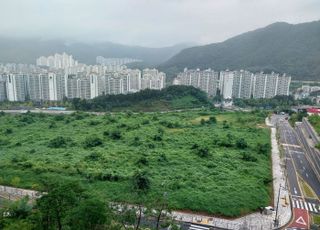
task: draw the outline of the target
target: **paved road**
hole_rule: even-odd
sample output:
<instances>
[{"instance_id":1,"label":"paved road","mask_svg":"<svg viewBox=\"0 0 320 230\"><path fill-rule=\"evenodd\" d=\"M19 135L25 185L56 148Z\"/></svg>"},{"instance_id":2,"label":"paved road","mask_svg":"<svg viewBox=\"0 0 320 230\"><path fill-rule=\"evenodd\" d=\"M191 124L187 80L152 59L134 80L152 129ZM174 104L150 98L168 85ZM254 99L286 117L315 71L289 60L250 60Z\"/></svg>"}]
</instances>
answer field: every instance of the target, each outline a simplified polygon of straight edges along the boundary
<instances>
[{"instance_id":1,"label":"paved road","mask_svg":"<svg viewBox=\"0 0 320 230\"><path fill-rule=\"evenodd\" d=\"M290 189L291 195L298 197L302 197L302 193L299 185L297 172L294 160L292 156L292 151L296 151L298 148L298 141L292 133L292 129L287 121L283 119L282 120L280 119L278 123L279 130L280 136L280 141L283 147L286 167L288 184Z\"/></svg>"},{"instance_id":2,"label":"paved road","mask_svg":"<svg viewBox=\"0 0 320 230\"><path fill-rule=\"evenodd\" d=\"M314 165L313 160L315 156L310 157L311 151L309 144L305 139L305 136L298 124L296 130L291 127L289 123L286 119L280 117L276 117L280 135L280 141L283 147L286 161L287 178L291 195L292 205L294 213L304 212L307 216L312 213L320 214L320 204L319 200L320 192L320 183L317 170L316 169L317 165ZM299 182L299 178L303 179L304 182L311 187L318 197L314 199L305 197L301 190L301 186ZM301 216L294 216L294 220L290 226L290 227L294 227L297 222Z\"/></svg>"}]
</instances>

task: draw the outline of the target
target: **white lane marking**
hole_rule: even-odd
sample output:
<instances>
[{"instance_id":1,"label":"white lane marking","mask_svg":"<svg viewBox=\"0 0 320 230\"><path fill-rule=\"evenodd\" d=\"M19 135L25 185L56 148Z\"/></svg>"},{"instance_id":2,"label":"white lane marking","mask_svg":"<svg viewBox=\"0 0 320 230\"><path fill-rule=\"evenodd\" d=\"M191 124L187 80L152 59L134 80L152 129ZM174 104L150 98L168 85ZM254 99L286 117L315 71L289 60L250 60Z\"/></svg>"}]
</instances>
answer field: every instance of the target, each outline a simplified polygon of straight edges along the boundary
<instances>
[{"instance_id":1,"label":"white lane marking","mask_svg":"<svg viewBox=\"0 0 320 230\"><path fill-rule=\"evenodd\" d=\"M319 211L314 203L312 204L315 211L316 212L318 213Z\"/></svg>"},{"instance_id":2,"label":"white lane marking","mask_svg":"<svg viewBox=\"0 0 320 230\"><path fill-rule=\"evenodd\" d=\"M312 211L313 212L314 211L311 204L309 202L308 204L311 212Z\"/></svg>"},{"instance_id":3,"label":"white lane marking","mask_svg":"<svg viewBox=\"0 0 320 230\"><path fill-rule=\"evenodd\" d=\"M308 206L307 202L304 202L305 206L305 209L309 211L310 211L308 207Z\"/></svg>"},{"instance_id":4,"label":"white lane marking","mask_svg":"<svg viewBox=\"0 0 320 230\"><path fill-rule=\"evenodd\" d=\"M295 186L294 189L294 193L297 194L297 190Z\"/></svg>"},{"instance_id":5,"label":"white lane marking","mask_svg":"<svg viewBox=\"0 0 320 230\"><path fill-rule=\"evenodd\" d=\"M201 230L199 229L204 230L209 230L209 228L208 227L198 226L200 225L195 225L191 224L189 229L192 230Z\"/></svg>"},{"instance_id":6,"label":"white lane marking","mask_svg":"<svg viewBox=\"0 0 320 230\"><path fill-rule=\"evenodd\" d=\"M303 165L303 169L305 172L306 169Z\"/></svg>"},{"instance_id":7,"label":"white lane marking","mask_svg":"<svg viewBox=\"0 0 320 230\"><path fill-rule=\"evenodd\" d=\"M304 210L304 206L302 201L300 199L299 202L302 210L303 208Z\"/></svg>"},{"instance_id":8,"label":"white lane marking","mask_svg":"<svg viewBox=\"0 0 320 230\"><path fill-rule=\"evenodd\" d=\"M295 200L296 206L296 207L300 209L299 201L297 200Z\"/></svg>"}]
</instances>

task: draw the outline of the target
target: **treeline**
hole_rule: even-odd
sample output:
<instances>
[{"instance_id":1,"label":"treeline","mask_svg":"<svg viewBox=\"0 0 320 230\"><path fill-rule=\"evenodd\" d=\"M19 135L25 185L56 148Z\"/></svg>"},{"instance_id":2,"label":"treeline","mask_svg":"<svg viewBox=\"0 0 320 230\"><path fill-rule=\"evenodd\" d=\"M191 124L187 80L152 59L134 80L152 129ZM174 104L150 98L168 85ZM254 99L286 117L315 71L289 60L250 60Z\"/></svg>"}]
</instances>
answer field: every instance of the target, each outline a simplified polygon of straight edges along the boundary
<instances>
[{"instance_id":1,"label":"treeline","mask_svg":"<svg viewBox=\"0 0 320 230\"><path fill-rule=\"evenodd\" d=\"M92 111L111 111L115 108L126 108L130 109L130 107L134 106L139 103L143 103L147 106L153 106L152 102L162 101L166 103L169 108L170 108L172 100L179 99L189 96L193 98L194 107L198 107L210 105L206 93L202 91L191 86L170 86L161 90L153 90L149 89L143 90L139 92L131 94L107 95L102 95L90 100L75 98L70 100L72 105L75 110ZM181 108L185 108L183 104L181 104Z\"/></svg>"},{"instance_id":2,"label":"treeline","mask_svg":"<svg viewBox=\"0 0 320 230\"><path fill-rule=\"evenodd\" d=\"M9 230L17 229L30 230L60 230L64 229L73 230L135 230L148 228L149 229L162 229L171 226L171 229L178 229L178 226L172 218L165 214L169 211L166 199L166 194L158 194L153 204L145 204L144 199L152 186L146 172L138 171L132 176L130 188L138 199L139 203L132 205L111 203L107 201L103 201L88 193L88 191L77 182L73 181L55 180L48 180L51 182L44 182L46 192L39 198L35 202L26 197L14 202L0 202L0 229Z\"/></svg>"},{"instance_id":3,"label":"treeline","mask_svg":"<svg viewBox=\"0 0 320 230\"><path fill-rule=\"evenodd\" d=\"M291 106L301 105L302 104L307 105L311 105L313 104L311 100L306 99L300 100L295 100L293 96L290 96L278 95L272 98L265 98L253 99L255 98L247 99L241 99L237 98L233 100L234 105L242 108L249 107L259 108L268 109L282 108L285 109L290 107Z\"/></svg>"}]
</instances>

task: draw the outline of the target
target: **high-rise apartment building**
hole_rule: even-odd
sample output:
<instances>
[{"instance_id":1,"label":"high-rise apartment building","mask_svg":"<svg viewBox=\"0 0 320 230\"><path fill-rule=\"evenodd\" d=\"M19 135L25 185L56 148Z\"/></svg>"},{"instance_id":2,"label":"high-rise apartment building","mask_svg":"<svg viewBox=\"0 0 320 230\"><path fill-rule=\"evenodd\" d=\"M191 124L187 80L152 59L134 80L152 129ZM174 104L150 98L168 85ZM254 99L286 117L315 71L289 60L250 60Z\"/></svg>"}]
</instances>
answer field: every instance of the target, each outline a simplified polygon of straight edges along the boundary
<instances>
[{"instance_id":1,"label":"high-rise apartment building","mask_svg":"<svg viewBox=\"0 0 320 230\"><path fill-rule=\"evenodd\" d=\"M156 69L144 69L142 72L141 85L141 89L154 89L159 90L165 87L165 81L166 77L165 73L161 72L160 72Z\"/></svg>"},{"instance_id":2,"label":"high-rise apartment building","mask_svg":"<svg viewBox=\"0 0 320 230\"><path fill-rule=\"evenodd\" d=\"M261 73L254 75L253 86L253 98L271 98L277 95L289 95L289 88L291 81L291 77L284 75L280 76L279 74L273 73L269 74L265 74L261 72Z\"/></svg>"},{"instance_id":3,"label":"high-rise apartment building","mask_svg":"<svg viewBox=\"0 0 320 230\"><path fill-rule=\"evenodd\" d=\"M30 100L37 101L58 101L63 99L65 95L65 82L64 75L53 73L42 73L40 74L32 74L28 75L27 79L28 93Z\"/></svg>"},{"instance_id":4,"label":"high-rise apartment building","mask_svg":"<svg viewBox=\"0 0 320 230\"><path fill-rule=\"evenodd\" d=\"M6 79L6 87L7 99L10 101L25 101L27 96L27 88L26 83L27 75L23 74L9 74L5 77Z\"/></svg>"},{"instance_id":5,"label":"high-rise apartment building","mask_svg":"<svg viewBox=\"0 0 320 230\"><path fill-rule=\"evenodd\" d=\"M227 70L225 71L221 71L220 74L220 80L221 94L222 94L224 99L232 99L233 95L234 83L235 73L236 72Z\"/></svg>"},{"instance_id":6,"label":"high-rise apartment building","mask_svg":"<svg viewBox=\"0 0 320 230\"><path fill-rule=\"evenodd\" d=\"M61 53L63 54L55 54L52 56L45 57L43 56L39 57L36 61L37 66L46 66L52 68L58 69L62 69L70 67L77 66L78 65L78 61L74 60L72 56L65 53Z\"/></svg>"},{"instance_id":7,"label":"high-rise apartment building","mask_svg":"<svg viewBox=\"0 0 320 230\"><path fill-rule=\"evenodd\" d=\"M247 99L252 98L270 98L279 95L289 95L289 89L291 78L285 75L280 76L279 74L274 73L268 74L260 73L254 74L248 71L243 70L237 71L221 71L220 74L209 69L202 71L198 69L194 70L189 70L185 69L184 72L178 74L176 78L174 79L173 84L180 85L190 85L200 89L208 93L209 96L215 96L217 92L218 87L224 99L242 98Z\"/></svg>"},{"instance_id":8,"label":"high-rise apartment building","mask_svg":"<svg viewBox=\"0 0 320 230\"><path fill-rule=\"evenodd\" d=\"M219 87L219 73L209 69L202 71L198 69L194 70L191 70L185 69L184 72L178 74L177 78L174 80L174 84L179 85L188 85L193 86L202 90L206 92L210 96L215 96Z\"/></svg>"},{"instance_id":9,"label":"high-rise apartment building","mask_svg":"<svg viewBox=\"0 0 320 230\"><path fill-rule=\"evenodd\" d=\"M6 83L5 79L1 74L0 76L0 101L3 101L7 99L6 87Z\"/></svg>"},{"instance_id":10,"label":"high-rise apartment building","mask_svg":"<svg viewBox=\"0 0 320 230\"><path fill-rule=\"evenodd\" d=\"M129 84L129 92L137 92L141 90L141 71L137 69L133 70L128 70Z\"/></svg>"}]
</instances>

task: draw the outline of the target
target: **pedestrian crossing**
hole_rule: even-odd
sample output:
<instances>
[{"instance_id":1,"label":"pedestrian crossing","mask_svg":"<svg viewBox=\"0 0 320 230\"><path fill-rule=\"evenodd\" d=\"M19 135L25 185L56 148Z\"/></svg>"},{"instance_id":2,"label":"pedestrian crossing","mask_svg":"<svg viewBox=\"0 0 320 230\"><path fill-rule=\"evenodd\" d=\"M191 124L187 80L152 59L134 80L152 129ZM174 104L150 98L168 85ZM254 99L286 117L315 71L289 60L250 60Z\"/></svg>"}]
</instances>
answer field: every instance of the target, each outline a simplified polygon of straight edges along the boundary
<instances>
[{"instance_id":1,"label":"pedestrian crossing","mask_svg":"<svg viewBox=\"0 0 320 230\"><path fill-rule=\"evenodd\" d=\"M308 210L308 211L316 213L320 213L320 209L319 205L318 205L314 203L309 202L301 200L297 200L293 199L292 201L293 205L293 208L296 208Z\"/></svg>"},{"instance_id":2,"label":"pedestrian crossing","mask_svg":"<svg viewBox=\"0 0 320 230\"><path fill-rule=\"evenodd\" d=\"M200 225L191 224L189 228L189 230L209 230L210 228L209 227L205 227Z\"/></svg>"}]
</instances>

